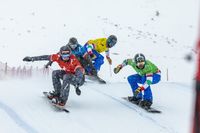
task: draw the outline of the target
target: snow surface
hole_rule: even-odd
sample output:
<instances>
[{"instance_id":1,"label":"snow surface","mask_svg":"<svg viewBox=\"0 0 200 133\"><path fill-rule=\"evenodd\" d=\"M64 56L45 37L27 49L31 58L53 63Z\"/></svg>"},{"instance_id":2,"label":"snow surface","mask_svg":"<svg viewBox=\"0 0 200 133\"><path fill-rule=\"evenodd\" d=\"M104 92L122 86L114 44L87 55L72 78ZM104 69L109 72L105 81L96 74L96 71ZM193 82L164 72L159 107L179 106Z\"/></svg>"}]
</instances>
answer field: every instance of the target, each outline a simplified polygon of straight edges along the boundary
<instances>
[{"instance_id":1,"label":"snow surface","mask_svg":"<svg viewBox=\"0 0 200 133\"><path fill-rule=\"evenodd\" d=\"M60 133L69 132L74 133L78 132L87 133L119 133L123 132L152 133L186 133L190 132L193 109L193 83L196 60L195 46L198 27L199 0L28 0L0 0L0 61L7 62L11 66L25 65L30 66L38 66L42 67L46 62L42 62L26 63L22 62L23 57L56 53L62 45L66 44L71 36L76 36L82 45L89 39L109 36L111 34L117 35L118 41L117 46L111 49L111 56L114 64L110 67L106 61L100 72L101 77L108 81L108 85L102 85L88 81L81 89L83 94L77 97L72 86L67 108L71 111L70 115L63 112L56 112L42 96L42 91L48 91L52 90L51 77L39 77L27 80L8 80L0 81L0 132L5 133L22 133L26 132L33 133L37 132L42 133ZM156 64L162 71L162 80L159 84L152 86L154 101L153 107L162 111L162 114L150 114L121 99L121 97L131 95L131 90L126 80L127 76L136 73L129 67L124 68L120 73L116 75L111 72L113 68L127 58L131 58L138 52L144 53L146 57ZM192 61L188 62L184 59L187 54L194 56ZM56 64L51 67L56 70L58 67Z\"/></svg>"},{"instance_id":2,"label":"snow surface","mask_svg":"<svg viewBox=\"0 0 200 133\"><path fill-rule=\"evenodd\" d=\"M192 112L193 93L192 92L191 86L174 83L167 83L163 82L157 85L153 86L154 100L153 108L154 107L162 111L162 114L152 114L148 113L134 105L129 103L120 97L126 96L132 94L127 83L112 83L110 82L106 85L101 85L97 83L94 83L88 80L86 84L81 88L82 92L82 96L77 96L73 87L71 86L70 96L66 107L70 110L69 114L62 112L55 111L53 107L49 105L49 102L42 96L42 91L49 91L53 88L50 83L51 79L39 79L25 80L15 80L10 84L11 81L2 81L0 84L0 112L1 122L0 131L7 133L20 132L28 132L33 133L37 132L46 133L52 133L56 132L61 133L69 132L76 133L80 132L87 133L107 133L116 132L114 133L128 132L147 133L145 132L156 133L186 133L190 131Z\"/></svg>"}]
</instances>

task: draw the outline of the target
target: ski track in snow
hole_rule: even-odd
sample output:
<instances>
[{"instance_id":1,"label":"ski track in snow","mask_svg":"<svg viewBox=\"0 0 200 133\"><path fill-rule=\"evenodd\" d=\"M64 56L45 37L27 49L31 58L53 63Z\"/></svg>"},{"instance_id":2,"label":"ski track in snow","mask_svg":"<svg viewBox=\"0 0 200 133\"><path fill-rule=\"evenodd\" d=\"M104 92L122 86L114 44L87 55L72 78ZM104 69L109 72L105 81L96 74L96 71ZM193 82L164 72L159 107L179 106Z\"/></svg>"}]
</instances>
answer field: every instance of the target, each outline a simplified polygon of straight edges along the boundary
<instances>
[{"instance_id":1,"label":"ski track in snow","mask_svg":"<svg viewBox=\"0 0 200 133\"><path fill-rule=\"evenodd\" d=\"M139 114L137 115L139 115L151 121L157 125L161 128L169 133L176 133L176 131L170 127L165 126L161 124L156 120L142 112L132 106L135 106L131 104L130 106L130 104L126 102L121 100L121 99L116 98L110 95L95 88L89 88L92 90L105 96L123 105L132 110L133 110Z\"/></svg>"},{"instance_id":2,"label":"ski track in snow","mask_svg":"<svg viewBox=\"0 0 200 133\"><path fill-rule=\"evenodd\" d=\"M21 119L20 117L13 109L2 102L0 100L0 108L5 111L8 115L16 124L27 132L30 133L38 133L38 131L37 131L27 123L23 120L22 121L22 117Z\"/></svg>"}]
</instances>

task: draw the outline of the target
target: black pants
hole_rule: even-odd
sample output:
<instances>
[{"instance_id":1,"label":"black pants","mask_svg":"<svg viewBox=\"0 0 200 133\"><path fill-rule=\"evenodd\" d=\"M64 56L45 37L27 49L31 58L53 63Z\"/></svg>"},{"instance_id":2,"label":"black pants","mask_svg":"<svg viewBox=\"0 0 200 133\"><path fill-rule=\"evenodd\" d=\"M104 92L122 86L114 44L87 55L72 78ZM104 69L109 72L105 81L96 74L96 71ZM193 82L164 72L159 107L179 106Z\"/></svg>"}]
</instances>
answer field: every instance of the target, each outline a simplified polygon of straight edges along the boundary
<instances>
[{"instance_id":1,"label":"black pants","mask_svg":"<svg viewBox=\"0 0 200 133\"><path fill-rule=\"evenodd\" d=\"M91 67L91 74L96 76L97 74L97 72L93 64L91 63L93 62L88 59L86 59L82 57L77 56L76 58L78 59L84 69L87 70L89 66L90 69Z\"/></svg>"},{"instance_id":2,"label":"black pants","mask_svg":"<svg viewBox=\"0 0 200 133\"><path fill-rule=\"evenodd\" d=\"M85 80L83 76L82 81L82 82L78 84L76 82L74 79L75 79L76 75L74 74L67 73L63 70L54 70L52 73L52 79L54 88L56 95L57 93L59 97L62 102L66 102L68 99L70 88L70 84L74 85L75 86L77 85L82 86L84 82L84 81ZM61 83L61 80L63 80L63 83Z\"/></svg>"}]
</instances>

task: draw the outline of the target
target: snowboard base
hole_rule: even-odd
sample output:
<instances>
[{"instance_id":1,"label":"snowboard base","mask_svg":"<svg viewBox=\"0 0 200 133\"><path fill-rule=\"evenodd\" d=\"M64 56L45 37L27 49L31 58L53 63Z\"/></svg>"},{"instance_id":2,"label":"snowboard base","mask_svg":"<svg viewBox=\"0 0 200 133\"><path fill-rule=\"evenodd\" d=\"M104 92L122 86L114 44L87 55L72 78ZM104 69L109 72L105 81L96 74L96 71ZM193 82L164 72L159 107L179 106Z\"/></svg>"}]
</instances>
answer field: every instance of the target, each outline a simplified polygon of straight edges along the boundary
<instances>
[{"instance_id":1,"label":"snowboard base","mask_svg":"<svg viewBox=\"0 0 200 133\"><path fill-rule=\"evenodd\" d=\"M47 93L49 92L43 92L43 93L45 97L46 99L47 97L47 99L51 105L53 105L57 110L66 112L67 113L71 112L65 108L53 103L52 102L49 98L48 100Z\"/></svg>"},{"instance_id":2,"label":"snowboard base","mask_svg":"<svg viewBox=\"0 0 200 133\"><path fill-rule=\"evenodd\" d=\"M149 108L145 108L141 106L140 106L137 104L128 100L128 97L123 97L121 98L133 104L138 106L139 107L145 110L150 113L161 113L161 111L151 107Z\"/></svg>"},{"instance_id":3,"label":"snowboard base","mask_svg":"<svg viewBox=\"0 0 200 133\"><path fill-rule=\"evenodd\" d=\"M99 82L101 84L106 84L106 81L99 77L100 76L95 76L87 75L87 78L90 80Z\"/></svg>"}]
</instances>

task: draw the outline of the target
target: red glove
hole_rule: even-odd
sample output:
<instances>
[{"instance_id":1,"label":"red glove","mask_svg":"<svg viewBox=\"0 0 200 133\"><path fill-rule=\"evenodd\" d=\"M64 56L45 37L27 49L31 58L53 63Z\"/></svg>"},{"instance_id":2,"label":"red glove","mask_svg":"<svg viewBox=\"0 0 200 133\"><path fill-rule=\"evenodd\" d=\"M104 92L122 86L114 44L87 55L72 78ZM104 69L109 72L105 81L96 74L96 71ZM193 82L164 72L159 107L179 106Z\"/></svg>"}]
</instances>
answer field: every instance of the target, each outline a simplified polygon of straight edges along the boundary
<instances>
[{"instance_id":1,"label":"red glove","mask_svg":"<svg viewBox=\"0 0 200 133\"><path fill-rule=\"evenodd\" d=\"M112 65L112 59L108 56L106 56L107 59L110 65Z\"/></svg>"}]
</instances>

